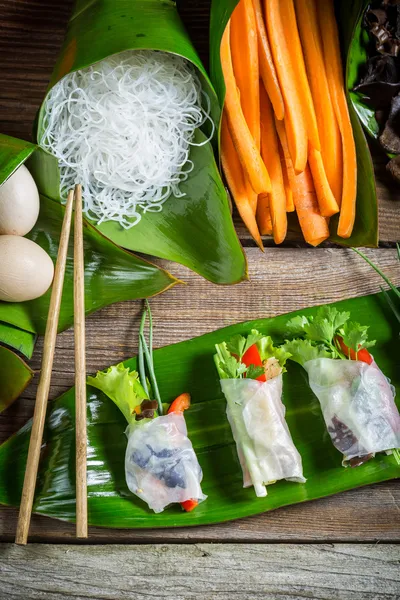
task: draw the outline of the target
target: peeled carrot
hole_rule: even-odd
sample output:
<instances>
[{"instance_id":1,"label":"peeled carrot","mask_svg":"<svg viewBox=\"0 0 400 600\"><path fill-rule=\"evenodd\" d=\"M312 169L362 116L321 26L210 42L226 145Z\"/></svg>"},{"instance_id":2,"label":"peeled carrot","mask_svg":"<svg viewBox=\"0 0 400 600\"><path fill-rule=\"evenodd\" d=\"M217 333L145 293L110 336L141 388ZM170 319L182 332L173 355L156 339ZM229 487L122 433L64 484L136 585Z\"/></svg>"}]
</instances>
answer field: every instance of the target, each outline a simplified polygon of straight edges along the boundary
<instances>
[{"instance_id":1,"label":"peeled carrot","mask_svg":"<svg viewBox=\"0 0 400 600\"><path fill-rule=\"evenodd\" d=\"M351 236L354 224L356 211L357 179L357 164L356 151L352 127L345 92L338 34L333 2L332 0L325 0L317 3L318 9L318 18L323 42L324 58L329 88L342 139L343 185L338 228L337 232L340 237L347 238Z\"/></svg>"},{"instance_id":2,"label":"peeled carrot","mask_svg":"<svg viewBox=\"0 0 400 600\"><path fill-rule=\"evenodd\" d=\"M272 104L276 118L281 121L284 117L284 102L272 57L266 30L262 8L261 0L253 0L257 28L259 55L259 67L262 80Z\"/></svg>"},{"instance_id":3,"label":"peeled carrot","mask_svg":"<svg viewBox=\"0 0 400 600\"><path fill-rule=\"evenodd\" d=\"M279 151L282 169L283 178L285 191L286 195L286 212L292 212L295 210L293 198L293 193L290 185L287 166L286 161L281 144L279 142Z\"/></svg>"},{"instance_id":4,"label":"peeled carrot","mask_svg":"<svg viewBox=\"0 0 400 600\"><path fill-rule=\"evenodd\" d=\"M339 212L339 207L334 196L329 184L323 162L321 152L313 148L310 148L309 155L309 163L314 183L321 215L325 217L329 217Z\"/></svg>"},{"instance_id":5,"label":"peeled carrot","mask_svg":"<svg viewBox=\"0 0 400 600\"><path fill-rule=\"evenodd\" d=\"M284 158L285 159L286 171L290 187L293 192L295 185L295 176L296 176L293 165L288 145L288 142L286 132L285 123L276 119L275 120L275 124L279 139Z\"/></svg>"},{"instance_id":6,"label":"peeled carrot","mask_svg":"<svg viewBox=\"0 0 400 600\"><path fill-rule=\"evenodd\" d=\"M316 246L329 237L329 230L327 221L320 213L314 186L309 167L307 166L306 170L302 173L296 176L296 186L293 191L296 210L305 241L313 246Z\"/></svg>"},{"instance_id":7,"label":"peeled carrot","mask_svg":"<svg viewBox=\"0 0 400 600\"><path fill-rule=\"evenodd\" d=\"M270 213L271 217L274 240L276 244L282 243L286 237L287 227L286 200L286 196L279 151L279 141L275 126L275 121L271 103L265 90L264 86L260 86L260 93L261 121L261 153L270 175L272 189L269 195ZM260 223L261 232L263 232L263 227Z\"/></svg>"},{"instance_id":8,"label":"peeled carrot","mask_svg":"<svg viewBox=\"0 0 400 600\"><path fill-rule=\"evenodd\" d=\"M259 247L263 251L263 246L254 213L248 200L245 183L245 179L242 167L240 163L238 155L234 146L225 113L222 118L221 135L221 160L223 171L238 210L241 217L247 228Z\"/></svg>"},{"instance_id":9,"label":"peeled carrot","mask_svg":"<svg viewBox=\"0 0 400 600\"><path fill-rule=\"evenodd\" d=\"M234 75L230 47L230 26L229 22L222 37L221 48L221 61L224 77L226 89L225 104L225 110L233 143L237 151L242 166L245 171L253 190L258 194L271 191L271 184L268 172L255 143L245 119L242 109L239 95Z\"/></svg>"},{"instance_id":10,"label":"peeled carrot","mask_svg":"<svg viewBox=\"0 0 400 600\"><path fill-rule=\"evenodd\" d=\"M262 194L258 196L257 212L256 215L260 231L262 235L272 235L273 231L271 215L270 210L270 194Z\"/></svg>"},{"instance_id":11,"label":"peeled carrot","mask_svg":"<svg viewBox=\"0 0 400 600\"><path fill-rule=\"evenodd\" d=\"M298 88L296 75L290 50L286 36L286 23L282 20L281 7L281 0L264 0L266 24L274 63L284 100L285 114L285 123L290 153L295 170L299 173L304 171L307 163L308 149L308 140L307 123L304 113L301 92Z\"/></svg>"},{"instance_id":12,"label":"peeled carrot","mask_svg":"<svg viewBox=\"0 0 400 600\"><path fill-rule=\"evenodd\" d=\"M256 20L252 0L240 0L232 14L231 21L230 44L233 67L236 83L240 93L240 100L244 116L257 148L260 152L260 127L259 70L258 49L256 25ZM257 204L257 195L252 189L250 183L246 181L248 199L255 215Z\"/></svg>"},{"instance_id":13,"label":"peeled carrot","mask_svg":"<svg viewBox=\"0 0 400 600\"><path fill-rule=\"evenodd\" d=\"M319 150L321 149L317 122L313 100L307 76L297 23L295 9L293 0L280 0L279 2L282 20L285 26L286 39L294 72L297 87L299 91L299 97L306 124L308 139L312 148Z\"/></svg>"},{"instance_id":14,"label":"peeled carrot","mask_svg":"<svg viewBox=\"0 0 400 600\"><path fill-rule=\"evenodd\" d=\"M321 152L326 175L331 189L338 204L341 202L342 180L341 136L331 98L323 56L323 45L319 28L317 15L316 0L295 0L297 18L308 78L314 103L321 146Z\"/></svg>"}]
</instances>

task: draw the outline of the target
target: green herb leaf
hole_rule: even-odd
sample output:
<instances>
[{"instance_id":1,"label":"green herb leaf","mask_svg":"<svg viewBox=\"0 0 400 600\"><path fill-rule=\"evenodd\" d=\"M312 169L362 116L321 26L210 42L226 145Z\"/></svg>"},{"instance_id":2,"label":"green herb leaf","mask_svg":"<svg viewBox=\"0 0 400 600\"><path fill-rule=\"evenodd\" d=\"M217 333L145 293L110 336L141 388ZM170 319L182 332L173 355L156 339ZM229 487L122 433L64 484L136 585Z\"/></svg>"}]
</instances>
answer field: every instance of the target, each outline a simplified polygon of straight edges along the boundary
<instances>
[{"instance_id":1,"label":"green herb leaf","mask_svg":"<svg viewBox=\"0 0 400 600\"><path fill-rule=\"evenodd\" d=\"M304 364L310 360L321 358L333 358L332 352L328 351L323 344L319 345L315 345L309 340L299 339L295 339L290 341L286 341L282 347L284 351L290 354L292 360L304 366Z\"/></svg>"},{"instance_id":2,"label":"green herb leaf","mask_svg":"<svg viewBox=\"0 0 400 600\"><path fill-rule=\"evenodd\" d=\"M304 326L310 323L308 319L305 315L299 315L289 320L286 326L288 335L298 335L305 334Z\"/></svg>"},{"instance_id":3,"label":"green herb leaf","mask_svg":"<svg viewBox=\"0 0 400 600\"><path fill-rule=\"evenodd\" d=\"M368 341L368 333L369 326L363 326L356 322L347 321L344 325L342 329L340 330L340 334L346 346L351 349L357 353L361 349L370 347L375 345L375 341Z\"/></svg>"},{"instance_id":4,"label":"green herb leaf","mask_svg":"<svg viewBox=\"0 0 400 600\"><path fill-rule=\"evenodd\" d=\"M227 343L224 342L216 345L217 354L214 357L215 362L219 375L221 379L230 379L239 378L247 371L246 366L233 356L230 352L227 347Z\"/></svg>"},{"instance_id":5,"label":"green herb leaf","mask_svg":"<svg viewBox=\"0 0 400 600\"><path fill-rule=\"evenodd\" d=\"M239 335L234 335L229 342L226 342L226 348L228 352L237 356L240 358L243 356L245 350L246 342L246 337Z\"/></svg>"},{"instance_id":6,"label":"green herb leaf","mask_svg":"<svg viewBox=\"0 0 400 600\"><path fill-rule=\"evenodd\" d=\"M306 334L306 338L312 341L325 343L329 346L333 344L333 339L338 329L343 326L345 322L349 319L351 313L345 312L339 312L336 308L329 306L321 306L317 312L316 316L303 326Z\"/></svg>"},{"instance_id":7,"label":"green herb leaf","mask_svg":"<svg viewBox=\"0 0 400 600\"><path fill-rule=\"evenodd\" d=\"M252 379L256 379L261 376L265 374L265 369L261 366L250 365L247 369L246 372L246 378Z\"/></svg>"}]
</instances>

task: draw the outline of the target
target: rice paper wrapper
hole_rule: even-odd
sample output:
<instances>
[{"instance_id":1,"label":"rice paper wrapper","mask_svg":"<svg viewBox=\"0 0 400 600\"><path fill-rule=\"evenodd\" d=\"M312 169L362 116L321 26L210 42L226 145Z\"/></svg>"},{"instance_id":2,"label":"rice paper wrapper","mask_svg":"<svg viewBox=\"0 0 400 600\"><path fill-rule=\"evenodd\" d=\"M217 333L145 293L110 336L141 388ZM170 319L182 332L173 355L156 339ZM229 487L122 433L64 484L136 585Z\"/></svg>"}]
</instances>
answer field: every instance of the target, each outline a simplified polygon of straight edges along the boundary
<instances>
[{"instance_id":1,"label":"rice paper wrapper","mask_svg":"<svg viewBox=\"0 0 400 600\"><path fill-rule=\"evenodd\" d=\"M400 447L400 416L394 401L396 391L374 361L370 365L360 361L320 358L306 362L304 366L308 374L310 387L319 400L327 428L334 445L344 456L343 462L344 466L352 459Z\"/></svg>"},{"instance_id":2,"label":"rice paper wrapper","mask_svg":"<svg viewBox=\"0 0 400 600\"><path fill-rule=\"evenodd\" d=\"M127 428L128 443L125 460L125 472L127 485L131 492L146 502L151 509L158 513L163 511L165 507L173 503L179 503L193 499L200 502L206 499L201 489L202 472L191 442L187 436L187 429L183 414L172 413L131 427Z\"/></svg>"},{"instance_id":3,"label":"rice paper wrapper","mask_svg":"<svg viewBox=\"0 0 400 600\"><path fill-rule=\"evenodd\" d=\"M227 416L230 423L243 473L243 487L249 487L253 484L257 496L262 497L267 495L266 484L275 482L282 479L304 483L301 457L294 444L285 419L285 408L282 402L282 375L265 382L261 382L251 379L221 379L221 386L227 401Z\"/></svg>"}]
</instances>

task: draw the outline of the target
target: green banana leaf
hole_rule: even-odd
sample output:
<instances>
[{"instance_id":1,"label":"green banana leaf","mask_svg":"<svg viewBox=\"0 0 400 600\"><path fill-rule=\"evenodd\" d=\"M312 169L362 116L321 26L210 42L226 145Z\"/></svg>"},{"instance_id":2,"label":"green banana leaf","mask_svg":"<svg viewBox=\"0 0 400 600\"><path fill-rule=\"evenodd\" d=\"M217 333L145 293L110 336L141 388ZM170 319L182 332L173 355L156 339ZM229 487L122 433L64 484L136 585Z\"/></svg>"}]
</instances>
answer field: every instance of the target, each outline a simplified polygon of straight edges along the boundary
<instances>
[{"instance_id":1,"label":"green banana leaf","mask_svg":"<svg viewBox=\"0 0 400 600\"><path fill-rule=\"evenodd\" d=\"M1 342L23 354L30 359L32 356L36 340L36 335L32 333L2 322L0 322L0 338Z\"/></svg>"},{"instance_id":2,"label":"green banana leaf","mask_svg":"<svg viewBox=\"0 0 400 600\"><path fill-rule=\"evenodd\" d=\"M30 382L33 376L33 372L25 362L10 350L4 347L0 346L0 412L6 409L20 395Z\"/></svg>"},{"instance_id":3,"label":"green banana leaf","mask_svg":"<svg viewBox=\"0 0 400 600\"><path fill-rule=\"evenodd\" d=\"M246 260L233 226L227 194L222 182L214 159L212 142L200 147L192 147L190 157L194 164L194 169L181 187L186 196L179 199L171 197L165 204L161 213L148 213L138 225L127 231L114 222L103 223L98 229L115 243L128 249L179 262L215 283L225 284L239 282L247 277ZM50 87L71 71L77 70L99 61L110 55L129 49L152 49L161 50L183 56L194 64L201 79L203 87L211 100L211 114L215 122L219 123L220 113L218 100L202 64L179 18L175 4L170 0L119 0L117 4L112 0L79 0L70 21L64 45L52 76ZM31 166L35 178L43 195L59 200L59 175L56 163L47 153L43 152L36 156ZM40 141L43 131L44 105L38 116L37 137ZM196 143L205 140L203 132L197 131Z\"/></svg>"},{"instance_id":4,"label":"green banana leaf","mask_svg":"<svg viewBox=\"0 0 400 600\"><path fill-rule=\"evenodd\" d=\"M115 302L149 297L162 292L176 284L177 280L165 271L120 248L103 236L85 221L84 228L85 279L85 307L86 315ZM45 330L51 292L51 288L43 297L34 300L20 303L0 302L0 321L4 322L33 333L43 334ZM27 236L41 246L56 261L64 211L64 206L41 195L41 205L39 219L33 230ZM59 323L59 331L63 331L73 323L73 225L70 238Z\"/></svg>"},{"instance_id":5,"label":"green banana leaf","mask_svg":"<svg viewBox=\"0 0 400 600\"><path fill-rule=\"evenodd\" d=\"M379 127L375 117L375 111L363 103L362 94L352 91L359 81L361 72L368 58L367 48L370 43L368 33L362 26L364 12L369 4L369 0L351 0L350 2L343 0L340 3L340 15L343 22L347 24L347 28L345 32L348 43L349 50L348 59L347 84L349 91L350 97L353 107L365 129L372 138L377 139L379 132ZM348 24L353 23L353 30L351 31Z\"/></svg>"},{"instance_id":6,"label":"green banana leaf","mask_svg":"<svg viewBox=\"0 0 400 600\"><path fill-rule=\"evenodd\" d=\"M254 328L273 337L278 342L282 340L288 319L297 314L315 314L316 307L286 315L234 325L194 339L154 351L155 368L163 401L170 402L183 391L191 392L193 405L185 414L188 430L204 474L202 488L209 498L190 513L185 513L176 505L155 516L143 503L130 493L125 483L124 466L126 420L115 404L95 388L88 387L88 503L90 524L107 527L130 528L185 526L215 523L260 513L280 507L326 496L350 489L400 476L400 467L393 456L382 455L355 469L341 467L342 456L333 446L327 433L318 403L308 387L305 372L299 365L289 363L284 379L284 400L287 410L287 421L295 443L301 454L307 483L299 484L282 481L268 487L268 497L256 498L253 489L243 489L241 470L230 428L225 413L225 405L213 359L214 345L236 334L245 334ZM34 508L37 513L69 521L75 520L75 474L74 389L50 404L45 430L43 458L40 466ZM396 322L382 294L342 301L334 305L341 310L348 310L362 323L370 325L370 337L378 341L373 355L385 373L400 391L400 363ZM21 430L0 447L0 502L9 505L19 505L31 425L29 421ZM133 369L137 365L133 358L125 364Z\"/></svg>"},{"instance_id":7,"label":"green banana leaf","mask_svg":"<svg viewBox=\"0 0 400 600\"><path fill-rule=\"evenodd\" d=\"M24 163L27 159L35 150L36 146L29 142L5 135L0 133L0 185L6 181L20 165Z\"/></svg>"},{"instance_id":8,"label":"green banana leaf","mask_svg":"<svg viewBox=\"0 0 400 600\"><path fill-rule=\"evenodd\" d=\"M345 239L336 235L338 216L333 217L330 222L330 241L346 246L369 246L374 247L378 245L378 215L376 190L373 165L367 142L357 117L357 113L348 95L348 102L357 151L358 180L356 220L351 238ZM211 9L210 34L210 66L211 78L217 93L221 106L223 106L225 95L225 87L220 58L220 48L222 36L229 19L239 0L212 0ZM366 1L364 0L338 0L336 4L339 28L341 36L342 48L342 54L346 58L346 77L348 89L352 88L350 76L353 72L352 53L349 49L350 39L349 31L353 32L356 21L354 14L359 15L352 5ZM289 214L289 228L298 231L299 227L295 214Z\"/></svg>"}]
</instances>

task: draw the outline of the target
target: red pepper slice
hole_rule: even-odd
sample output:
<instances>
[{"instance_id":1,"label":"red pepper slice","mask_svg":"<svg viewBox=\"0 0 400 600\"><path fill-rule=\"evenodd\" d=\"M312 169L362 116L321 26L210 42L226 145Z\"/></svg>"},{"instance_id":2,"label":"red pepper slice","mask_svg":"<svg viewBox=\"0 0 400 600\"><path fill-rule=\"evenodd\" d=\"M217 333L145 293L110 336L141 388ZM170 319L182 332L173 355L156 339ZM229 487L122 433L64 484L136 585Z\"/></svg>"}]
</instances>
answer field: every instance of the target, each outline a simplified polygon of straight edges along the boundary
<instances>
[{"instance_id":1,"label":"red pepper slice","mask_svg":"<svg viewBox=\"0 0 400 600\"><path fill-rule=\"evenodd\" d=\"M198 505L198 501L193 499L191 499L181 503L182 508L187 512L190 512L195 509Z\"/></svg>"},{"instance_id":2,"label":"red pepper slice","mask_svg":"<svg viewBox=\"0 0 400 600\"><path fill-rule=\"evenodd\" d=\"M339 343L341 349L344 354L352 360L358 360L370 364L373 362L373 358L366 348L362 348L358 351L356 357L356 353L353 349L349 349L341 337L338 336L337 339Z\"/></svg>"},{"instance_id":3,"label":"red pepper slice","mask_svg":"<svg viewBox=\"0 0 400 600\"><path fill-rule=\"evenodd\" d=\"M248 367L251 365L264 367L256 344L253 344L244 354L242 358L242 363ZM259 381L266 382L266 375L264 374L256 378Z\"/></svg>"},{"instance_id":4,"label":"red pepper slice","mask_svg":"<svg viewBox=\"0 0 400 600\"><path fill-rule=\"evenodd\" d=\"M177 413L181 413L188 409L190 405L191 398L189 393L183 393L175 399L171 404L168 410L168 414L175 412Z\"/></svg>"}]
</instances>

